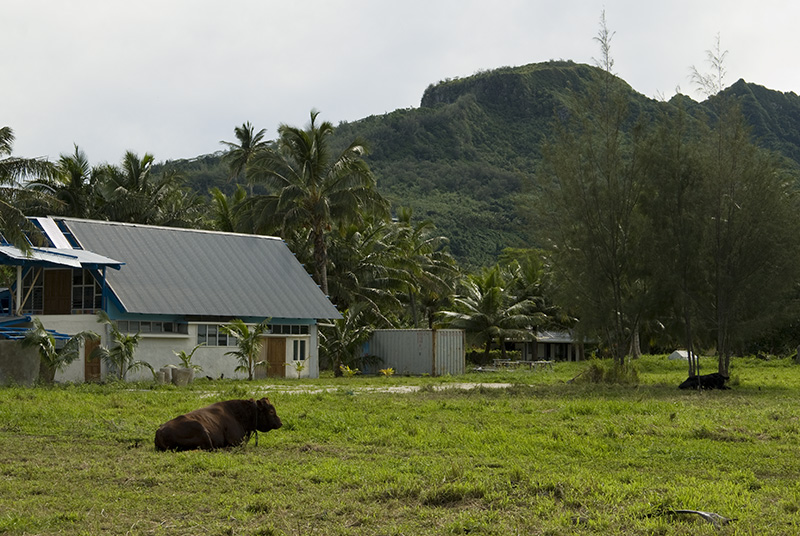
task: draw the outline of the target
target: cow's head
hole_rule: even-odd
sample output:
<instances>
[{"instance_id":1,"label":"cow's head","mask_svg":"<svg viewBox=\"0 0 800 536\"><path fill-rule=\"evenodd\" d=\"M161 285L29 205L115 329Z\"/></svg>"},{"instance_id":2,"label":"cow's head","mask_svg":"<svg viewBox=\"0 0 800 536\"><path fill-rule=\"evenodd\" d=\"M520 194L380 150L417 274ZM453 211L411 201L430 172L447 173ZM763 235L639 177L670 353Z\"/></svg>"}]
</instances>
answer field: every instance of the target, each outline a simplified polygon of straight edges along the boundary
<instances>
[{"instance_id":1,"label":"cow's head","mask_svg":"<svg viewBox=\"0 0 800 536\"><path fill-rule=\"evenodd\" d=\"M257 422L257 430L263 432L267 432L273 429L277 429L281 427L282 423L274 407L267 398L263 398L257 401L257 409L258 413Z\"/></svg>"}]
</instances>

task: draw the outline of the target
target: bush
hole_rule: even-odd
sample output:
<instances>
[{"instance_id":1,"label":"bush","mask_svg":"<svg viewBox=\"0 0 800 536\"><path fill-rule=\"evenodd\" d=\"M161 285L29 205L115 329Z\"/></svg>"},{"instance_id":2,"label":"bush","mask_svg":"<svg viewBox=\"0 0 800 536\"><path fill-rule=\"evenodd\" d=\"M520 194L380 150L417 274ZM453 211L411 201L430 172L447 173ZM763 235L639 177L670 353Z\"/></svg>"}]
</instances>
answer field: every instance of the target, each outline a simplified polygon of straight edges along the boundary
<instances>
[{"instance_id":1,"label":"bush","mask_svg":"<svg viewBox=\"0 0 800 536\"><path fill-rule=\"evenodd\" d=\"M569 382L586 383L596 383L631 385L636 385L639 383L638 370L636 366L630 362L623 366L621 366L609 360L604 361L598 360L593 360L589 366L580 374Z\"/></svg>"}]
</instances>

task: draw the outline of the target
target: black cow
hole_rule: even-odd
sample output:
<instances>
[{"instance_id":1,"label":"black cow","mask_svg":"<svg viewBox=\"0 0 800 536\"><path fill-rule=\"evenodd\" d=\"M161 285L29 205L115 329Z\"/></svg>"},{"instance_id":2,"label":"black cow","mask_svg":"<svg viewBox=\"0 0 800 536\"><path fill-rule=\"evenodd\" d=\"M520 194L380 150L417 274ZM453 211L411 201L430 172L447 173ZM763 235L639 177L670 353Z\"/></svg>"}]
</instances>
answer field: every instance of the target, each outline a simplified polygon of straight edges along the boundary
<instances>
[{"instance_id":1,"label":"black cow","mask_svg":"<svg viewBox=\"0 0 800 536\"><path fill-rule=\"evenodd\" d=\"M265 432L282 427L282 423L273 406L266 397L259 400L231 400L219 402L175 418L161 425L155 433L155 445L158 450L180 450L203 449L208 450L236 446L248 441L253 433L258 431Z\"/></svg>"},{"instance_id":2,"label":"black cow","mask_svg":"<svg viewBox=\"0 0 800 536\"><path fill-rule=\"evenodd\" d=\"M730 389L725 383L730 378L718 372L713 374L691 376L679 385L679 389Z\"/></svg>"}]
</instances>

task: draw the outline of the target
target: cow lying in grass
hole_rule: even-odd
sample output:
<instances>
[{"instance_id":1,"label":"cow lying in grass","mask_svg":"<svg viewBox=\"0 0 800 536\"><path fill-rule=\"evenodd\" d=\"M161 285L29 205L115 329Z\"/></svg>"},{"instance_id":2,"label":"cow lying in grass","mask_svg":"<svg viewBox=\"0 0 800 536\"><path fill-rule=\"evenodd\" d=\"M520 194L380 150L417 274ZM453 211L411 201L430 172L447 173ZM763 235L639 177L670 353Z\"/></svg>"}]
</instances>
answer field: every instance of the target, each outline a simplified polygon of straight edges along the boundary
<instances>
[{"instance_id":1,"label":"cow lying in grass","mask_svg":"<svg viewBox=\"0 0 800 536\"><path fill-rule=\"evenodd\" d=\"M203 449L208 450L236 446L248 441L253 433L262 432L280 428L282 423L273 406L267 398L258 399L222 401L175 418L161 425L155 433L155 445L158 450L180 450Z\"/></svg>"},{"instance_id":2,"label":"cow lying in grass","mask_svg":"<svg viewBox=\"0 0 800 536\"><path fill-rule=\"evenodd\" d=\"M679 385L679 389L730 389L725 383L729 378L717 372L712 374L691 376Z\"/></svg>"}]
</instances>

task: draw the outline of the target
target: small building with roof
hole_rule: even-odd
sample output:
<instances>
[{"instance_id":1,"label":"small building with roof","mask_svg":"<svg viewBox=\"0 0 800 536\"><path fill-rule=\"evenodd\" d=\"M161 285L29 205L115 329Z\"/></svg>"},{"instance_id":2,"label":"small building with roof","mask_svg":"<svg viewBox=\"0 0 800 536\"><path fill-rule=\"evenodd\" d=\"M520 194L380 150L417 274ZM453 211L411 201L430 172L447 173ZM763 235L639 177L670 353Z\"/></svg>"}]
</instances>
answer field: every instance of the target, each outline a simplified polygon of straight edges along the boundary
<instances>
[{"instance_id":1,"label":"small building with roof","mask_svg":"<svg viewBox=\"0 0 800 536\"><path fill-rule=\"evenodd\" d=\"M514 342L516 349L521 350L522 359L528 361L544 360L563 361L580 361L585 359L583 341L577 338L572 331L562 330L538 330L533 333L532 341Z\"/></svg>"},{"instance_id":2,"label":"small building with roof","mask_svg":"<svg viewBox=\"0 0 800 536\"><path fill-rule=\"evenodd\" d=\"M236 341L219 328L236 318L253 325L267 321L270 329L263 342L261 359L265 364L256 375L274 377L317 377L319 373L318 344L318 322L342 317L283 241L273 237L57 217L31 218L46 238L48 247L34 247L30 255L8 244L0 244L0 263L17 268L15 281L0 298L0 336L18 338L33 316L39 317L46 328L65 336L89 329L101 334L100 344L111 345L105 326L97 323L97 311L105 311L123 333L140 333L142 337L134 358L148 362L154 369L179 364L175 352L189 352L200 343L192 361L201 367L203 376L234 378L243 376L235 371L238 361L226 353L236 349ZM88 342L83 356L55 378L61 381L89 381L103 379L109 372L102 363L86 358L94 348ZM148 379L151 372L144 370L130 379Z\"/></svg>"}]
</instances>

